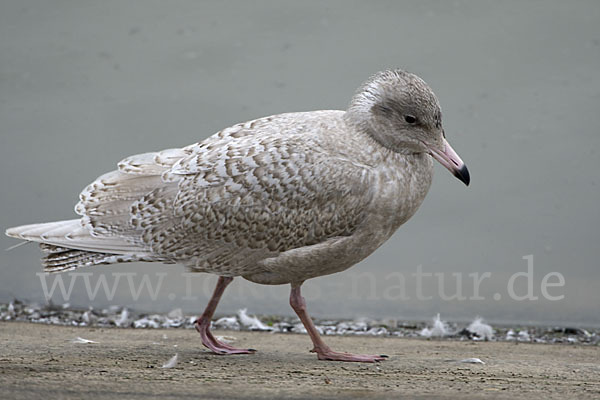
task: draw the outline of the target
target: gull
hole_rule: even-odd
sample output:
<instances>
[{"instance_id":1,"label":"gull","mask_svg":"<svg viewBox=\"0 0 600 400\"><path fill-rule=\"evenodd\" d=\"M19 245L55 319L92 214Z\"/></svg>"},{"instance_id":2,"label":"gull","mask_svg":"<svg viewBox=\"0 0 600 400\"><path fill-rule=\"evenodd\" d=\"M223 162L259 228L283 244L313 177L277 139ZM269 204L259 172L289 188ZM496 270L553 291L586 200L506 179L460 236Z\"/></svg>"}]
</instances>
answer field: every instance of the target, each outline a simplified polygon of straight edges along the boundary
<instances>
[{"instance_id":1,"label":"gull","mask_svg":"<svg viewBox=\"0 0 600 400\"><path fill-rule=\"evenodd\" d=\"M183 264L193 271L218 275L218 282L205 310L195 323L203 344L217 354L248 354L256 350L236 348L216 339L210 331L210 323L221 296L236 276L264 285L291 284L290 304L307 330L319 360L366 362L382 361L387 356L354 354L334 351L323 342L308 313L300 288L305 280L346 270L370 255L418 210L432 183L434 158L468 186L470 179L466 166L446 140L438 99L428 85L417 75L398 69L376 73L358 89L346 110L327 110L279 114L231 126L200 142L185 147L135 155L118 162L118 169L101 176L84 189L75 208L77 219L15 227L6 231L7 236L41 243L45 272L62 272L81 267L139 261Z\"/></svg>"}]
</instances>

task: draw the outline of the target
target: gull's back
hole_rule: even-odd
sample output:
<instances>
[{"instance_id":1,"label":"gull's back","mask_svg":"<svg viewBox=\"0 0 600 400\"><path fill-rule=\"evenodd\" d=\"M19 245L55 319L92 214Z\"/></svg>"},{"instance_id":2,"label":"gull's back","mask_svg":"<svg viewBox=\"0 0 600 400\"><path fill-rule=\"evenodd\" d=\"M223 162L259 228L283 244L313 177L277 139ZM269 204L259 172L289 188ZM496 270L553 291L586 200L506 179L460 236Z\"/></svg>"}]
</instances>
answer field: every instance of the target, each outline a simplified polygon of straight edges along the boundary
<instances>
[{"instance_id":1,"label":"gull's back","mask_svg":"<svg viewBox=\"0 0 600 400\"><path fill-rule=\"evenodd\" d=\"M350 236L364 219L364 210L370 199L371 168L352 158L353 148L337 150L334 143L342 141L351 146L356 144L351 132L347 132L341 110L276 115L232 126L199 143L182 148L132 156L120 162L117 170L101 176L84 190L75 209L81 219L11 228L7 235L41 243L46 255L44 262L47 271L62 271L84 266L132 261L155 261L186 264L196 270L230 276L254 274L265 270L258 262L293 249L315 245L332 238Z\"/></svg>"}]
</instances>

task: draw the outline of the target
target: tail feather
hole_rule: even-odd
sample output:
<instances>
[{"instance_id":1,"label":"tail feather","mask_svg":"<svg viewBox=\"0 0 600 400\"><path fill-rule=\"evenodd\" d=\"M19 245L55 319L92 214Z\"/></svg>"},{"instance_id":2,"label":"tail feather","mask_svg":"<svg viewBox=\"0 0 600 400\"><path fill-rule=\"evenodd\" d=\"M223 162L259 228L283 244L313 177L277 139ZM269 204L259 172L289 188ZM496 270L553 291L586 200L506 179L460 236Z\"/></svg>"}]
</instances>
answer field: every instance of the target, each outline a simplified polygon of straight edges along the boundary
<instances>
[{"instance_id":1,"label":"tail feather","mask_svg":"<svg viewBox=\"0 0 600 400\"><path fill-rule=\"evenodd\" d=\"M104 264L109 264L139 261L152 261L152 259L147 258L136 255L122 255L94 252L72 249L40 243L40 248L47 254L42 258L42 262L45 272L63 272L73 270L80 267L90 266Z\"/></svg>"},{"instance_id":2,"label":"tail feather","mask_svg":"<svg viewBox=\"0 0 600 400\"><path fill-rule=\"evenodd\" d=\"M139 261L157 261L157 258L144 248L128 242L121 238L93 236L88 229L83 227L80 219L34 224L10 228L5 232L8 236L29 241L39 242L42 249L46 254L42 260L46 272L58 272L72 270L79 267L104 264Z\"/></svg>"},{"instance_id":3,"label":"tail feather","mask_svg":"<svg viewBox=\"0 0 600 400\"><path fill-rule=\"evenodd\" d=\"M95 236L91 234L89 229L83 227L79 219L69 220L46 223L26 225L7 229L6 235L16 238L31 241L72 249L84 250L95 252L103 252L113 254L148 253L148 250L136 244L128 242L122 238L114 237Z\"/></svg>"},{"instance_id":4,"label":"tail feather","mask_svg":"<svg viewBox=\"0 0 600 400\"><path fill-rule=\"evenodd\" d=\"M175 191L178 183L174 181L164 182L163 176L178 160L192 154L194 145L181 149L170 149L158 152L134 155L119 162L118 170L107 173L99 177L81 192L79 202L74 209L82 218L78 219L20 226L6 230L6 235L19 239L41 243L42 249L46 254L43 261L46 270L55 272L69 270L83 266L134 261L159 261L168 263L173 261L157 255L142 241L143 230L132 222L132 208L142 197L158 189Z\"/></svg>"}]
</instances>

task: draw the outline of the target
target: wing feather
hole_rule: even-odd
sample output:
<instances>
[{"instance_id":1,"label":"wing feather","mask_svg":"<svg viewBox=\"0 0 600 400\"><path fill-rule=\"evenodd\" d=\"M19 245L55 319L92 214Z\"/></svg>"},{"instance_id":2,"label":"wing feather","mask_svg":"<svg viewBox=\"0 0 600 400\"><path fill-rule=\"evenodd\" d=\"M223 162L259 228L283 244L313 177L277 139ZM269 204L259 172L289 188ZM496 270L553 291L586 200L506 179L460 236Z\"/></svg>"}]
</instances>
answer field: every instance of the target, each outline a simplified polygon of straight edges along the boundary
<instances>
[{"instance_id":1,"label":"wing feather","mask_svg":"<svg viewBox=\"0 0 600 400\"><path fill-rule=\"evenodd\" d=\"M134 204L136 226L143 231L142 241L158 254L176 258L200 270L218 273L239 274L256 267L257 261L296 248L321 243L331 238L351 235L363 221L365 209L372 197L369 192L373 175L370 167L359 164L342 156L333 156L316 141L296 128L287 126L287 120L278 121L271 118L268 123L260 121L230 130L236 134L215 141L215 136L204 142L187 148L192 154L179 160L164 175L167 181L177 182L177 192L160 188L149 193Z\"/></svg>"},{"instance_id":2,"label":"wing feather","mask_svg":"<svg viewBox=\"0 0 600 400\"><path fill-rule=\"evenodd\" d=\"M372 198L374 174L371 167L358 163L345 154L338 154L325 144L328 129L339 122L339 118L324 119L321 111L268 117L230 127L201 142L183 148L135 155L122 160L118 165L118 170L102 175L83 190L75 209L82 219L15 228L7 233L20 238L42 242L54 246L47 262L57 269L71 268L80 263L120 262L126 258L110 258L111 254L132 255L127 260L142 259L169 262L181 262L198 270L233 276L261 272L259 261L289 250L321 243L334 238L352 235L366 217L364 212ZM100 256L71 252L68 248L107 254Z\"/></svg>"}]
</instances>

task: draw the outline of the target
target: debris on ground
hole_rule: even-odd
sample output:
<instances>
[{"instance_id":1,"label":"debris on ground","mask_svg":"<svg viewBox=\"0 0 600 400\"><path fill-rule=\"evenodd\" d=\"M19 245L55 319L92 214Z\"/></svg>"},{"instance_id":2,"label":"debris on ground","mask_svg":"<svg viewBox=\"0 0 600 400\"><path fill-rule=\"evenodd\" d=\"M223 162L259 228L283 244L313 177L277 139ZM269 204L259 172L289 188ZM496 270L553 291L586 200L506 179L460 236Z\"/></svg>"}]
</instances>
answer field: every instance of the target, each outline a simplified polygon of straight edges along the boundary
<instances>
[{"instance_id":1,"label":"debris on ground","mask_svg":"<svg viewBox=\"0 0 600 400\"><path fill-rule=\"evenodd\" d=\"M432 338L455 340L479 340L600 345L600 329L585 329L578 327L499 325L492 326L479 317L467 324L443 321L438 314L433 321L427 322L402 321L394 319L376 320L363 319L351 320L315 320L316 327L322 335L358 335L387 337ZM124 307L114 306L103 309L88 308L79 309L66 305L36 305L15 300L7 304L0 304L0 321L20 321L56 325L127 328L193 328L197 316L187 315L179 308L167 313L141 313ZM259 330L280 333L306 333L298 318L282 316L249 316L247 309L243 309L233 316L223 316L212 323L213 328L232 330ZM75 343L86 343L80 340Z\"/></svg>"}]
</instances>

